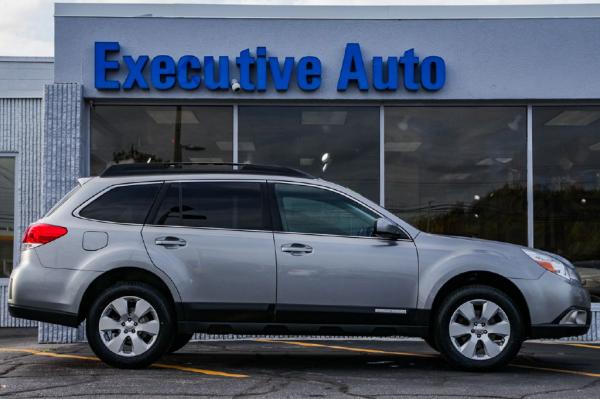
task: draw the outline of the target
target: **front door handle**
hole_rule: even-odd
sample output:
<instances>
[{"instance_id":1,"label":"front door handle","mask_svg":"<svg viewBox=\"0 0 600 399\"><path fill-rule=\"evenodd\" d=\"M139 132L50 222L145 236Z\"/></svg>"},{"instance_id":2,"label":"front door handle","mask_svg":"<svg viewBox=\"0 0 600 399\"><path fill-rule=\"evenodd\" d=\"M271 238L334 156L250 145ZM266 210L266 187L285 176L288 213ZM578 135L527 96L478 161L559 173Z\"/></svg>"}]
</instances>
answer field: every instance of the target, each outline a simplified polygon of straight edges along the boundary
<instances>
[{"instance_id":1,"label":"front door handle","mask_svg":"<svg viewBox=\"0 0 600 399\"><path fill-rule=\"evenodd\" d=\"M307 245L299 243L293 243L289 244L283 244L281 247L281 251L286 253L290 253L292 255L299 256L297 255L309 254L313 252L313 248Z\"/></svg>"},{"instance_id":2,"label":"front door handle","mask_svg":"<svg viewBox=\"0 0 600 399\"><path fill-rule=\"evenodd\" d=\"M160 237L155 240L155 245L158 245L163 246L166 248L171 248L182 247L186 245L187 243L186 241L177 237L168 236L166 237Z\"/></svg>"}]
</instances>

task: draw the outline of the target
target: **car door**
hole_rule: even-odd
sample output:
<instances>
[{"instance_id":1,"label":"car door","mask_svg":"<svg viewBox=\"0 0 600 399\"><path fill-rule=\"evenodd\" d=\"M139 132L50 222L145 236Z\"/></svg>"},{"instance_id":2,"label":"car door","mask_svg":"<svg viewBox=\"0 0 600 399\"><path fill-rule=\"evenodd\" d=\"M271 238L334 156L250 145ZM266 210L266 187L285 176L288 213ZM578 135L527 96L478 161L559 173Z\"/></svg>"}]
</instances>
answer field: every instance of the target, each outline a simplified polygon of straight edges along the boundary
<instances>
[{"instance_id":1,"label":"car door","mask_svg":"<svg viewBox=\"0 0 600 399\"><path fill-rule=\"evenodd\" d=\"M149 223L144 226L142 233L147 250L154 264L170 276L176 285L182 298L184 315L187 321L201 321L258 322L271 320L276 294L276 266L269 212L265 204L265 181L233 181L190 181L166 183Z\"/></svg>"},{"instance_id":2,"label":"car door","mask_svg":"<svg viewBox=\"0 0 600 399\"><path fill-rule=\"evenodd\" d=\"M277 230L274 234L278 268L277 279L278 290L276 312L278 322L288 323L349 324L405 324L414 319L418 285L418 264L416 248L410 237L391 240L373 236L375 221L380 217L375 211L345 195L328 188L299 184L272 182L271 189Z\"/></svg>"}]
</instances>

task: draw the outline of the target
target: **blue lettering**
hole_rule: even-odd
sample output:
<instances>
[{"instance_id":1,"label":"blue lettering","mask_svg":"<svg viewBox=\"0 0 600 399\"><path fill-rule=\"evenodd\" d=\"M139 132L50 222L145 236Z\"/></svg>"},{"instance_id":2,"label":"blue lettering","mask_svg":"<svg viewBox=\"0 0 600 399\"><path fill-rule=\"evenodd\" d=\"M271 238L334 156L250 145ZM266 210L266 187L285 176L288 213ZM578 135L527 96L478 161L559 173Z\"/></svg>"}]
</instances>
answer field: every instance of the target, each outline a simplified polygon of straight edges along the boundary
<instances>
[{"instance_id":1,"label":"blue lettering","mask_svg":"<svg viewBox=\"0 0 600 399\"><path fill-rule=\"evenodd\" d=\"M374 57L372 65L373 73L373 85L376 90L382 91L386 90L393 91L397 90L398 86L398 75L399 71L398 66L398 57L388 57L387 62L387 78L385 77L383 57Z\"/></svg>"},{"instance_id":2,"label":"blue lettering","mask_svg":"<svg viewBox=\"0 0 600 399\"><path fill-rule=\"evenodd\" d=\"M414 56L414 49L411 49L404 52L404 55L399 59L400 63L404 68L404 85L407 90L412 91L416 91L419 89L419 85L416 81L416 72L419 61L419 58Z\"/></svg>"},{"instance_id":3,"label":"blue lettering","mask_svg":"<svg viewBox=\"0 0 600 399\"><path fill-rule=\"evenodd\" d=\"M158 90L168 90L174 87L175 83L176 66L173 58L167 55L158 55L151 62L151 77L152 85Z\"/></svg>"},{"instance_id":4,"label":"blue lettering","mask_svg":"<svg viewBox=\"0 0 600 399\"><path fill-rule=\"evenodd\" d=\"M277 91L284 91L288 90L294 66L295 61L294 57L286 57L283 65L283 69L280 68L280 65L277 57L269 57L269 67L274 84Z\"/></svg>"},{"instance_id":5,"label":"blue lettering","mask_svg":"<svg viewBox=\"0 0 600 399\"><path fill-rule=\"evenodd\" d=\"M445 62L441 57L435 56L429 56L424 59L421 64L421 84L426 91L436 91L442 88L445 84L446 74Z\"/></svg>"},{"instance_id":6,"label":"blue lettering","mask_svg":"<svg viewBox=\"0 0 600 399\"><path fill-rule=\"evenodd\" d=\"M255 60L250 54L249 48L240 52L240 56L236 58L236 63L239 67L240 71L240 80L239 82L243 90L248 91L255 91L255 86L251 79L251 65L255 64Z\"/></svg>"},{"instance_id":7,"label":"blue lettering","mask_svg":"<svg viewBox=\"0 0 600 399\"><path fill-rule=\"evenodd\" d=\"M211 56L206 56L204 59L204 66L205 74L204 78L206 87L211 91L222 90L229 90L229 57L220 55L218 63L218 77L215 77L215 59Z\"/></svg>"},{"instance_id":8,"label":"blue lettering","mask_svg":"<svg viewBox=\"0 0 600 399\"><path fill-rule=\"evenodd\" d=\"M120 67L119 62L114 60L110 61L106 59L107 53L120 51L120 46L118 42L95 42L94 50L95 54L95 87L99 90L118 90L120 86L119 82L114 80L108 80L106 77L107 71L118 71Z\"/></svg>"},{"instance_id":9,"label":"blue lettering","mask_svg":"<svg viewBox=\"0 0 600 399\"><path fill-rule=\"evenodd\" d=\"M145 67L149 60L149 56L143 55L134 60L132 56L124 56L123 59L128 69L128 74L126 79L123 84L123 90L130 90L137 85L140 89L147 90L149 89L148 85L143 75L143 71Z\"/></svg>"},{"instance_id":10,"label":"blue lettering","mask_svg":"<svg viewBox=\"0 0 600 399\"><path fill-rule=\"evenodd\" d=\"M187 55L180 58L177 64L177 78L178 84L182 89L187 90L192 90L196 89L200 86L201 80L200 76L196 74L190 76L190 72L195 71L200 73L201 65L199 60L196 56Z\"/></svg>"},{"instance_id":11,"label":"blue lettering","mask_svg":"<svg viewBox=\"0 0 600 399\"><path fill-rule=\"evenodd\" d=\"M368 81L360 48L359 43L348 43L346 46L343 60L337 87L338 91L343 91L347 90L348 86L351 81L355 81L362 92L368 90Z\"/></svg>"},{"instance_id":12,"label":"blue lettering","mask_svg":"<svg viewBox=\"0 0 600 399\"><path fill-rule=\"evenodd\" d=\"M266 47L257 47L256 56L257 56L256 63L256 70L257 74L256 81L256 87L257 91L262 92L266 91L267 85L267 66L266 51Z\"/></svg>"},{"instance_id":13,"label":"blue lettering","mask_svg":"<svg viewBox=\"0 0 600 399\"><path fill-rule=\"evenodd\" d=\"M297 83L300 89L306 91L313 91L319 89L321 82L321 61L316 57L312 56L302 57L299 61L296 74L297 78Z\"/></svg>"},{"instance_id":14,"label":"blue lettering","mask_svg":"<svg viewBox=\"0 0 600 399\"><path fill-rule=\"evenodd\" d=\"M159 55L151 58L147 55L134 56L128 55L122 56L122 61L114 59L120 51L120 42L95 42L94 48L95 60L95 87L99 90L131 90L135 89L148 90L152 87L157 90L169 90L177 87L189 91L199 89L203 83L209 91L229 91L231 82L230 61L228 56L204 56L203 62L195 55L183 55L178 60L168 55ZM402 84L406 90L414 92L420 90L437 91L444 87L446 79L446 65L444 59L438 56L429 56L420 61L412 48L407 50L400 56L392 56L388 57L376 56L371 59L371 70L367 72L359 43L346 43L337 84L337 90L342 92L347 90L351 85L362 91L367 91L371 85L376 91L397 91ZM245 92L266 92L271 79L277 92L289 90L294 71L297 88L307 92L318 90L321 86L323 70L321 60L315 56L306 56L299 58L297 65L294 57L285 57L282 63L278 57L268 57L267 46L257 46L255 57L248 48L241 51L235 60L239 73L239 84ZM121 63L125 65L127 73L123 81L108 76L123 76L125 71L120 71Z\"/></svg>"}]
</instances>

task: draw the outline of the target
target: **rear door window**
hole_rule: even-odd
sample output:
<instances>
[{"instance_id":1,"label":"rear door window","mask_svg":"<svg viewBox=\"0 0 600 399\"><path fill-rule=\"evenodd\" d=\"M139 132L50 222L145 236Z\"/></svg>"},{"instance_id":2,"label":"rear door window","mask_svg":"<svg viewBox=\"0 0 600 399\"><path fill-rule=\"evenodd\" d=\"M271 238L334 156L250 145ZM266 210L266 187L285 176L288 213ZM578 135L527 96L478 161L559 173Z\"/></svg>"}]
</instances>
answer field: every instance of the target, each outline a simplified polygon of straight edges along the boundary
<instances>
[{"instance_id":1,"label":"rear door window","mask_svg":"<svg viewBox=\"0 0 600 399\"><path fill-rule=\"evenodd\" d=\"M162 184L136 184L116 187L103 194L88 205L79 212L79 216L90 219L120 223L143 224L158 193Z\"/></svg>"},{"instance_id":2,"label":"rear door window","mask_svg":"<svg viewBox=\"0 0 600 399\"><path fill-rule=\"evenodd\" d=\"M162 225L252 230L268 230L268 213L264 206L263 195L263 184L256 182L185 182L170 184L157 212L154 224Z\"/></svg>"}]
</instances>

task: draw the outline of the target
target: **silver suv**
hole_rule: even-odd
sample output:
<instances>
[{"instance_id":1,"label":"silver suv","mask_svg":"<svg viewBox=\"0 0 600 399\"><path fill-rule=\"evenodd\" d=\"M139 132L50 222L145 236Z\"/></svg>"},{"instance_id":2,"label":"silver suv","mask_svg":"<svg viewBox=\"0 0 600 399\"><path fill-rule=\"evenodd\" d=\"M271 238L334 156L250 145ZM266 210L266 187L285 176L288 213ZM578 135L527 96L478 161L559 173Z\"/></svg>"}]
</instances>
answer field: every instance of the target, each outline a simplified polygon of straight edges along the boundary
<instances>
[{"instance_id":1,"label":"silver suv","mask_svg":"<svg viewBox=\"0 0 600 399\"><path fill-rule=\"evenodd\" d=\"M396 335L421 337L453 364L466 369L489 369L503 365L513 358L526 338L554 338L585 334L590 324L590 299L571 263L560 256L515 245L467 238L441 236L422 232L371 201L350 190L293 169L269 166L245 165L134 164L110 166L101 176L85 179L40 220L28 227L23 240L21 262L10 278L9 306L12 316L73 326L86 320L87 338L96 355L111 366L138 369L185 345L194 332L249 334Z\"/></svg>"}]
</instances>

